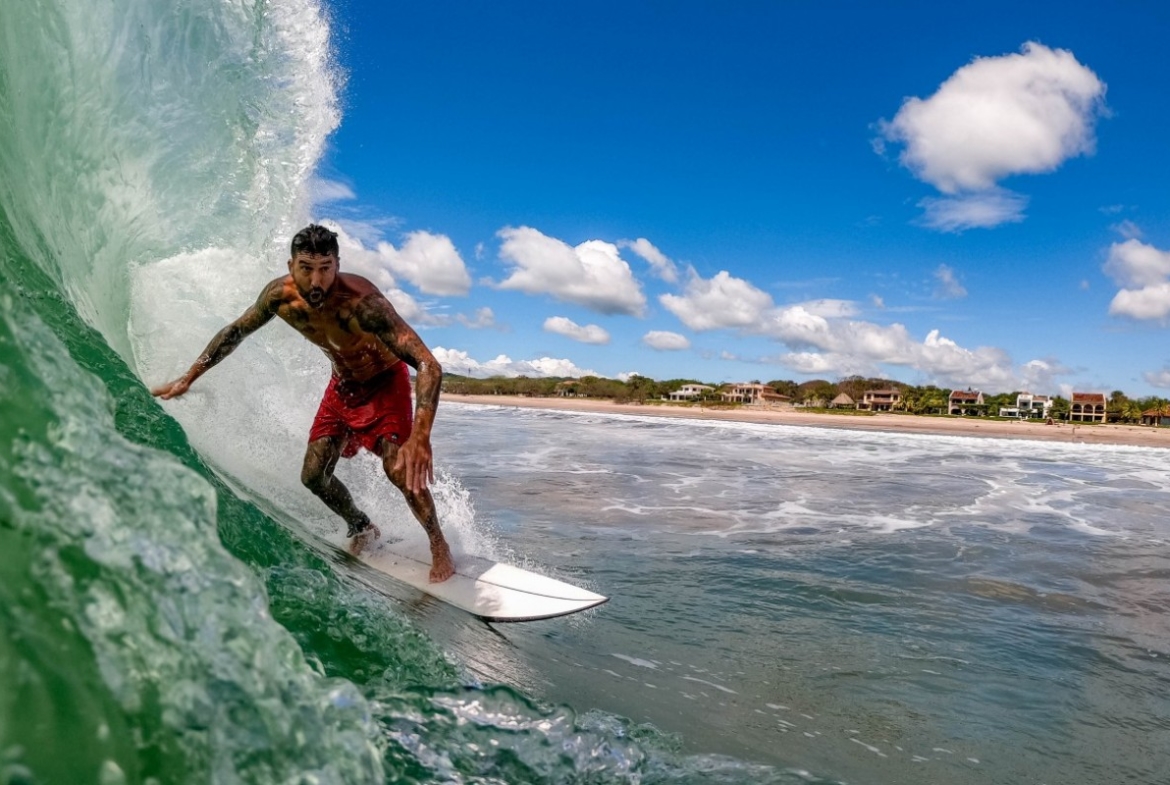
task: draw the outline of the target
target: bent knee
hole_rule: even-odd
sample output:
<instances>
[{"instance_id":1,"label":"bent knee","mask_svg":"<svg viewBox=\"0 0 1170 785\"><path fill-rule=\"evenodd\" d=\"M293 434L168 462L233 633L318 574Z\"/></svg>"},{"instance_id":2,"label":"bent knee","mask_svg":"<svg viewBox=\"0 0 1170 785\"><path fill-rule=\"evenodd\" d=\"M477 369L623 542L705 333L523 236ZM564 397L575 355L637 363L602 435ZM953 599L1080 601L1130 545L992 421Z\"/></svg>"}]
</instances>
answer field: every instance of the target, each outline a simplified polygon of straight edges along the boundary
<instances>
[{"instance_id":1,"label":"bent knee","mask_svg":"<svg viewBox=\"0 0 1170 785\"><path fill-rule=\"evenodd\" d=\"M328 478L325 472L316 467L306 466L302 471L300 479L303 486L315 494L321 493L328 486Z\"/></svg>"},{"instance_id":2,"label":"bent knee","mask_svg":"<svg viewBox=\"0 0 1170 785\"><path fill-rule=\"evenodd\" d=\"M386 459L383 464L384 470L387 477L394 485L405 492L406 476L405 468L401 468L395 469L393 459Z\"/></svg>"}]
</instances>

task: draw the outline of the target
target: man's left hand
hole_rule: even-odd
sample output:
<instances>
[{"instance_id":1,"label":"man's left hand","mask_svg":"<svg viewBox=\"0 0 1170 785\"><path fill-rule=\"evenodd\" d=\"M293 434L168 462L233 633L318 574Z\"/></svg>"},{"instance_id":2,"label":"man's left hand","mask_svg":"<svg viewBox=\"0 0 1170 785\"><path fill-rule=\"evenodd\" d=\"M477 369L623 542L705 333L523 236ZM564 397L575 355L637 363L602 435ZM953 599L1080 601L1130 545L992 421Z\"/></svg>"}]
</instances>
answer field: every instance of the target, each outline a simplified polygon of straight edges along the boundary
<instances>
[{"instance_id":1,"label":"man's left hand","mask_svg":"<svg viewBox=\"0 0 1170 785\"><path fill-rule=\"evenodd\" d=\"M417 439L412 436L405 441L400 447L395 461L394 473L404 472L405 489L416 494L426 491L427 485L434 482L432 449L429 440Z\"/></svg>"}]
</instances>

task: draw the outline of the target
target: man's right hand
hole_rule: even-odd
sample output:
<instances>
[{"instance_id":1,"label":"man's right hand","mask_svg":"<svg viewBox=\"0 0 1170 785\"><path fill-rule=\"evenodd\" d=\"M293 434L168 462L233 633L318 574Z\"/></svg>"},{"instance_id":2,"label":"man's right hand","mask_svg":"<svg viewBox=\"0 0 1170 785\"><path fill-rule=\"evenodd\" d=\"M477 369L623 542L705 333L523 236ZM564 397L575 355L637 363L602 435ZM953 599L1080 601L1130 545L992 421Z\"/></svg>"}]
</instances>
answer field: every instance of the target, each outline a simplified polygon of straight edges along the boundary
<instances>
[{"instance_id":1,"label":"man's right hand","mask_svg":"<svg viewBox=\"0 0 1170 785\"><path fill-rule=\"evenodd\" d=\"M155 387L151 389L151 395L167 400L181 396L189 389L190 383L185 375L175 380Z\"/></svg>"}]
</instances>

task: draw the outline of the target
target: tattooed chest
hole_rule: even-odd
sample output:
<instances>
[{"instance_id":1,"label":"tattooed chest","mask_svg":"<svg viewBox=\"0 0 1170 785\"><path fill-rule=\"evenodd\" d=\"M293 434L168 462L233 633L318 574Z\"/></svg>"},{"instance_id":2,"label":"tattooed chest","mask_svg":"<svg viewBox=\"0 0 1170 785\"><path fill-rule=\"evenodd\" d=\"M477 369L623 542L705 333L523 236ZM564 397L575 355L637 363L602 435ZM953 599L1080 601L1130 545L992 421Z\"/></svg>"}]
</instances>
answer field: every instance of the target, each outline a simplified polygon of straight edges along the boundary
<instances>
[{"instance_id":1,"label":"tattooed chest","mask_svg":"<svg viewBox=\"0 0 1170 785\"><path fill-rule=\"evenodd\" d=\"M316 313L303 309L291 308L281 315L288 324L312 342L328 350L344 351L360 344L365 336L361 329L355 330L352 315L347 312Z\"/></svg>"}]
</instances>

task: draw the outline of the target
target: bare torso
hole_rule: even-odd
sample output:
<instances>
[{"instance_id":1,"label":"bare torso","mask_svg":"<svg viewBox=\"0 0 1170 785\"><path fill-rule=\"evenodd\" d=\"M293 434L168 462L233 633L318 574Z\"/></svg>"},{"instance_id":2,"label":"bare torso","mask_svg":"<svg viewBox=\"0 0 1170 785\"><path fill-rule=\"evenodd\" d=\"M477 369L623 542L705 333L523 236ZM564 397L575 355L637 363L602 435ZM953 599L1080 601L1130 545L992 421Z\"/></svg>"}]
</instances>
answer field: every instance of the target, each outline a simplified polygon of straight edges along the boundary
<instances>
[{"instance_id":1,"label":"bare torso","mask_svg":"<svg viewBox=\"0 0 1170 785\"><path fill-rule=\"evenodd\" d=\"M327 301L319 308L313 308L301 297L291 276L286 276L282 282L276 314L308 340L321 348L331 360L334 374L341 379L364 382L389 369L401 360L384 342L359 324L356 309L363 299L370 296L383 297L373 284L359 276L340 273Z\"/></svg>"}]
</instances>

